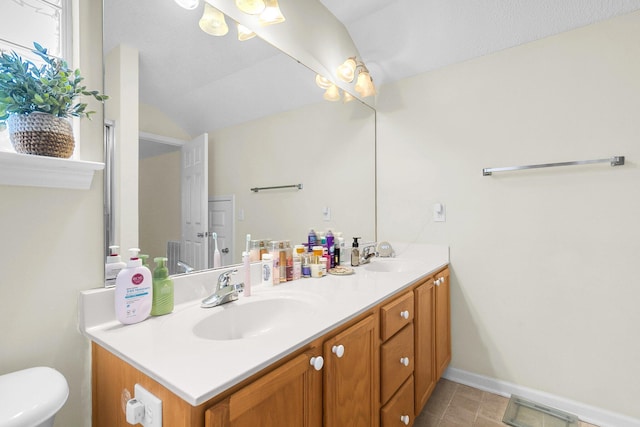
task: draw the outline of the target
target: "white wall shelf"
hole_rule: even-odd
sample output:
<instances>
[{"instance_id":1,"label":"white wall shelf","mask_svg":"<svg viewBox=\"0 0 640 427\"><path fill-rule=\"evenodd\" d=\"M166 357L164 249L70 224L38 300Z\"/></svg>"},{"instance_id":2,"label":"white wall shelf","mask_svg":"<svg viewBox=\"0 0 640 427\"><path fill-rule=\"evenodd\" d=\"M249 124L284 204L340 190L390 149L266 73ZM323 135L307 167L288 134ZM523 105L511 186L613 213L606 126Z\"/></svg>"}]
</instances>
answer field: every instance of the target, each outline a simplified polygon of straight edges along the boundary
<instances>
[{"instance_id":1,"label":"white wall shelf","mask_svg":"<svg viewBox=\"0 0 640 427\"><path fill-rule=\"evenodd\" d=\"M104 170L104 163L21 154L10 152L0 152L0 185L27 186L53 188L75 189L86 190L90 188L95 171Z\"/></svg>"}]
</instances>

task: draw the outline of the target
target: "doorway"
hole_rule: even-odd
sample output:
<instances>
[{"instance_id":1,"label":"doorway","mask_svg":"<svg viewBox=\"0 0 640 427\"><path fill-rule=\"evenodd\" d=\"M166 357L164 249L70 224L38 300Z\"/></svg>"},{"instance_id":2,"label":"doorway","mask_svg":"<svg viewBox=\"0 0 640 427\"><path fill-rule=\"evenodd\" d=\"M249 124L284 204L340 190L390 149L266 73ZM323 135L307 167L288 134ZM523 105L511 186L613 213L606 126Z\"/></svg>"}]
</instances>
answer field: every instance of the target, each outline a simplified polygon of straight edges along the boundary
<instances>
[{"instance_id":1,"label":"doorway","mask_svg":"<svg viewBox=\"0 0 640 427\"><path fill-rule=\"evenodd\" d=\"M238 263L234 261L235 250L234 252L235 244L234 240L235 230L235 216L234 207L235 203L233 194L228 196L213 196L209 198L208 209L208 230L210 236L213 232L217 233L217 240L221 261L221 266L225 266ZM213 257L215 246L214 239L209 239L209 267L213 266Z\"/></svg>"}]
</instances>

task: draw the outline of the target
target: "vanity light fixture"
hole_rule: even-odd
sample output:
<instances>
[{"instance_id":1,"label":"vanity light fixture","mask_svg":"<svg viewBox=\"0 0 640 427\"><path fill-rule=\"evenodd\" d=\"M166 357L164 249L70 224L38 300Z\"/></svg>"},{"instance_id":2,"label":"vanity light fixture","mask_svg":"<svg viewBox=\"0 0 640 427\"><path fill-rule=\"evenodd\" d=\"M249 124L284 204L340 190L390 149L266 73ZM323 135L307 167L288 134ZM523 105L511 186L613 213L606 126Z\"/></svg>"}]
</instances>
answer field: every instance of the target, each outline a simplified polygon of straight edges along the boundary
<instances>
[{"instance_id":1,"label":"vanity light fixture","mask_svg":"<svg viewBox=\"0 0 640 427\"><path fill-rule=\"evenodd\" d=\"M235 0L235 4L239 10L247 14L253 15L257 15L261 13L265 10L266 4L265 6L265 1L261 0Z\"/></svg>"},{"instance_id":2,"label":"vanity light fixture","mask_svg":"<svg viewBox=\"0 0 640 427\"><path fill-rule=\"evenodd\" d=\"M204 12L199 22L200 28L205 32L211 35L218 36L223 36L227 34L229 30L224 14L206 2L204 4Z\"/></svg>"},{"instance_id":3,"label":"vanity light fixture","mask_svg":"<svg viewBox=\"0 0 640 427\"><path fill-rule=\"evenodd\" d=\"M350 57L341 64L337 69L337 74L340 79L346 82L351 82L354 80L356 68L357 66L356 61L356 57Z\"/></svg>"},{"instance_id":4,"label":"vanity light fixture","mask_svg":"<svg viewBox=\"0 0 640 427\"><path fill-rule=\"evenodd\" d=\"M188 10L192 10L198 7L199 5L199 0L175 0L176 3L180 6Z\"/></svg>"},{"instance_id":5,"label":"vanity light fixture","mask_svg":"<svg viewBox=\"0 0 640 427\"><path fill-rule=\"evenodd\" d=\"M259 23L262 25L268 25L280 23L284 22L285 18L282 13L279 7L277 0L265 0L266 7L259 17Z\"/></svg>"},{"instance_id":6,"label":"vanity light fixture","mask_svg":"<svg viewBox=\"0 0 640 427\"><path fill-rule=\"evenodd\" d=\"M352 101L356 98L348 92L344 91L343 92L344 96L343 99L343 103L347 103Z\"/></svg>"},{"instance_id":7,"label":"vanity light fixture","mask_svg":"<svg viewBox=\"0 0 640 427\"><path fill-rule=\"evenodd\" d=\"M323 96L324 99L330 101L334 102L340 100L340 92L338 88L335 84L331 84L326 90Z\"/></svg>"},{"instance_id":8,"label":"vanity light fixture","mask_svg":"<svg viewBox=\"0 0 640 427\"><path fill-rule=\"evenodd\" d=\"M238 40L241 41L245 41L250 39L256 36L256 33L249 29L245 26L239 23L235 23L237 24Z\"/></svg>"}]
</instances>

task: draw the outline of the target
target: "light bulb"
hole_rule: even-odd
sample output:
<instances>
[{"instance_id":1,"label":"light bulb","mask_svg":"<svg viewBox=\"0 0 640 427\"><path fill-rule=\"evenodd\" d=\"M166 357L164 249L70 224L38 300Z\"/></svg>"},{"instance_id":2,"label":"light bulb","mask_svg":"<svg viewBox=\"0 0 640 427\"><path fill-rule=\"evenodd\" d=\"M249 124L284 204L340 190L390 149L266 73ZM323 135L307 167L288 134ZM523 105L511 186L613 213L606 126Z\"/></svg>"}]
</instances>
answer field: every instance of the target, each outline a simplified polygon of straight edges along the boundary
<instances>
[{"instance_id":1,"label":"light bulb","mask_svg":"<svg viewBox=\"0 0 640 427\"><path fill-rule=\"evenodd\" d=\"M266 7L259 17L259 23L262 25L268 25L280 23L285 21L285 18L281 12L277 0L265 0Z\"/></svg>"},{"instance_id":2,"label":"light bulb","mask_svg":"<svg viewBox=\"0 0 640 427\"><path fill-rule=\"evenodd\" d=\"M323 97L326 100L334 102L339 100L340 98L340 94L339 90L337 86L332 84L326 91Z\"/></svg>"},{"instance_id":3,"label":"light bulb","mask_svg":"<svg viewBox=\"0 0 640 427\"><path fill-rule=\"evenodd\" d=\"M357 81L355 86L355 90L363 97L367 97L376 94L375 88L373 84L372 80L369 74L365 69L359 73Z\"/></svg>"},{"instance_id":4,"label":"light bulb","mask_svg":"<svg viewBox=\"0 0 640 427\"><path fill-rule=\"evenodd\" d=\"M316 84L322 89L327 89L333 84L328 79L318 74L316 76Z\"/></svg>"},{"instance_id":5,"label":"light bulb","mask_svg":"<svg viewBox=\"0 0 640 427\"><path fill-rule=\"evenodd\" d=\"M180 6L188 10L192 10L198 7L199 3L199 0L175 0L176 3Z\"/></svg>"},{"instance_id":6,"label":"light bulb","mask_svg":"<svg viewBox=\"0 0 640 427\"><path fill-rule=\"evenodd\" d=\"M218 36L223 36L227 34L229 30L225 18L224 14L206 2L205 3L204 12L199 22L200 28L205 32L211 35Z\"/></svg>"},{"instance_id":7,"label":"light bulb","mask_svg":"<svg viewBox=\"0 0 640 427\"><path fill-rule=\"evenodd\" d=\"M346 82L352 82L355 76L356 62L354 57L350 57L342 64L337 68L337 74L340 79Z\"/></svg>"},{"instance_id":8,"label":"light bulb","mask_svg":"<svg viewBox=\"0 0 640 427\"><path fill-rule=\"evenodd\" d=\"M235 3L239 10L243 12L251 15L255 15L259 14L263 12L265 8L265 2L262 0L235 0Z\"/></svg>"},{"instance_id":9,"label":"light bulb","mask_svg":"<svg viewBox=\"0 0 640 427\"><path fill-rule=\"evenodd\" d=\"M238 39L240 41L245 41L250 39L256 36L255 32L254 32L245 26L239 23L237 23Z\"/></svg>"},{"instance_id":10,"label":"light bulb","mask_svg":"<svg viewBox=\"0 0 640 427\"><path fill-rule=\"evenodd\" d=\"M343 103L347 103L352 101L356 98L354 96L349 93L345 91L344 92Z\"/></svg>"}]
</instances>

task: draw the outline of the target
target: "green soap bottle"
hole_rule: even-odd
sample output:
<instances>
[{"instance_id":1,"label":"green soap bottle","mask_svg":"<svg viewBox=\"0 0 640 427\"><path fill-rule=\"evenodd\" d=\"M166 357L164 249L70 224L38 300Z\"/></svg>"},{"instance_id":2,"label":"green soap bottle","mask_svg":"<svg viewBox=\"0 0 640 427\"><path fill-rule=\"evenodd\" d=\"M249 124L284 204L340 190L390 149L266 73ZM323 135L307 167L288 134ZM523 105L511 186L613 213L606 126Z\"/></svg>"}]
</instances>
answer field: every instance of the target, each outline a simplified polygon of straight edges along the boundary
<instances>
[{"instance_id":1,"label":"green soap bottle","mask_svg":"<svg viewBox=\"0 0 640 427\"><path fill-rule=\"evenodd\" d=\"M151 315L157 316L167 314L172 312L174 308L174 285L172 280L168 276L168 270L166 266L167 258L165 257L158 257L153 259L157 266L153 273L153 293Z\"/></svg>"}]
</instances>

